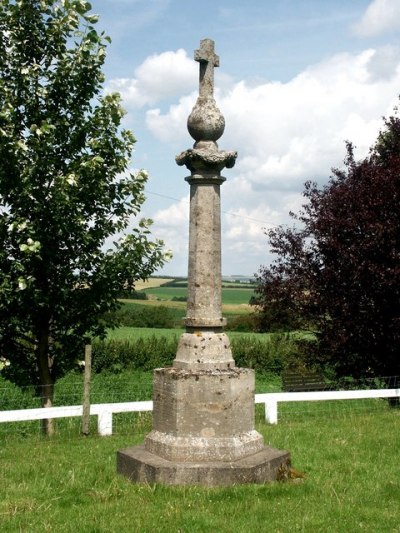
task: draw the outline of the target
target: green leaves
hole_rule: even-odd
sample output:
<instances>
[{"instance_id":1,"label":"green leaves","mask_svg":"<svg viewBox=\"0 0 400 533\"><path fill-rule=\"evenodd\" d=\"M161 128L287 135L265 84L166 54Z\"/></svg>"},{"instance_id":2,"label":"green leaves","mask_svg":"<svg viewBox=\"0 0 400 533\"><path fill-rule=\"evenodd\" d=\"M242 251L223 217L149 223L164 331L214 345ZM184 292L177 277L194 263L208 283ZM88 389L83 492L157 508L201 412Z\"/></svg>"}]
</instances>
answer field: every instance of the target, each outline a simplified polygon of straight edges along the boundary
<instances>
[{"instance_id":1,"label":"green leaves","mask_svg":"<svg viewBox=\"0 0 400 533\"><path fill-rule=\"evenodd\" d=\"M80 0L1 0L0 5L0 352L15 353L15 364L21 365L28 360L28 345L20 342L21 334L32 337L34 346L42 345L55 362L51 371L54 375L68 368L68 361L74 359L84 336L101 334L103 327L98 317L117 306L116 295L123 289L148 276L164 262L163 243L151 239L149 221L136 223L131 219L139 213L144 200L145 171L130 173L128 167L135 140L133 133L120 127L124 113L119 94L101 95L104 76L101 70L105 57L108 38L95 30L97 15L92 14L90 3ZM116 242L113 249L105 252L105 243Z\"/></svg>"}]
</instances>

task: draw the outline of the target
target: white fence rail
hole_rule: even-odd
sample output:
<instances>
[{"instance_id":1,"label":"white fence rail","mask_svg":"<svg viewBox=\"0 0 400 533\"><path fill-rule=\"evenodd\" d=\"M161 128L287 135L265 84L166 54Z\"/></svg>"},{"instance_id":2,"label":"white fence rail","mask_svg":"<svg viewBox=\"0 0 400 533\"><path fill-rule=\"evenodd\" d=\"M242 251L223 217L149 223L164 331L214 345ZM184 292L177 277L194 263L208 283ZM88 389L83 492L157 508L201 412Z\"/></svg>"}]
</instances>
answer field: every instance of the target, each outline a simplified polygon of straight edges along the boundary
<instances>
[{"instance_id":1,"label":"white fence rail","mask_svg":"<svg viewBox=\"0 0 400 533\"><path fill-rule=\"evenodd\" d=\"M96 415L98 418L98 433L103 436L112 435L112 417L114 413L131 412L138 412L153 411L153 401L137 401L134 402L94 404L90 406L90 415ZM83 406L67 406L18 410L0 411L0 423L5 422L25 421L60 418L75 417L82 417Z\"/></svg>"},{"instance_id":2,"label":"white fence rail","mask_svg":"<svg viewBox=\"0 0 400 533\"><path fill-rule=\"evenodd\" d=\"M265 404L265 421L271 424L278 424L278 404L282 402L294 402L361 399L376 398L389 398L400 397L400 388L393 389L358 390L340 391L295 392L279 393L264 393L255 395L255 404ZM112 403L94 404L90 406L90 415L98 416L98 433L103 436L112 435L112 418L114 413L153 411L153 401L137 401L133 402ZM53 418L82 417L82 406L74 406L68 406L19 410L0 411L0 423L9 422L39 420Z\"/></svg>"},{"instance_id":3,"label":"white fence rail","mask_svg":"<svg viewBox=\"0 0 400 533\"><path fill-rule=\"evenodd\" d=\"M267 393L255 395L255 403L265 403L265 417L267 423L274 424L278 424L278 403L283 402L294 402L315 401L338 400L364 399L373 398L389 398L400 397L400 388L395 389L354 390L342 391L325 391L305 392Z\"/></svg>"}]
</instances>

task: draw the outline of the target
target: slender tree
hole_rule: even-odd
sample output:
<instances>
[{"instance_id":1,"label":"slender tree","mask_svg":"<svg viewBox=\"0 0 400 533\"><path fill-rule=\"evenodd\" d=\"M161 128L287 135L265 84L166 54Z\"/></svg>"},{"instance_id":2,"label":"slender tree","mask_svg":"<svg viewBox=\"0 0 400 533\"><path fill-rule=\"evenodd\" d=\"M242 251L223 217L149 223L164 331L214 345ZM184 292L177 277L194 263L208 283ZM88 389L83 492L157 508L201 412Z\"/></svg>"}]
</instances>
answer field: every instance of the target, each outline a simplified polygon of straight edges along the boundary
<instances>
[{"instance_id":1,"label":"slender tree","mask_svg":"<svg viewBox=\"0 0 400 533\"><path fill-rule=\"evenodd\" d=\"M297 224L293 227L278 227L267 234L276 258L270 267L262 267L258 275L258 296L257 303L262 311L268 311L272 307L284 307L305 326L316 328L317 342L310 355L312 361L332 367L338 375L367 376L391 376L400 375L400 125L398 112L385 121L385 125L368 157L358 163L354 158L352 145L348 144L344 171L335 169L328 184L322 188L311 182L306 183L304 194L306 202L298 215L291 214Z\"/></svg>"},{"instance_id":2,"label":"slender tree","mask_svg":"<svg viewBox=\"0 0 400 533\"><path fill-rule=\"evenodd\" d=\"M1 0L0 5L0 356L10 359L9 376L20 383L34 383L41 387L44 407L52 404L54 380L68 369L76 357L82 354L85 335L103 335L104 326L99 318L105 312L117 308L117 292L134 286L136 280L147 277L164 262L162 242L150 240L148 227L152 221L141 221L128 235L116 240L112 250L105 250L104 243L127 230L133 216L138 215L144 199L143 191L147 176L146 172L129 173L128 168L135 140L131 132L120 128L123 115L119 94L103 95L103 66L108 38L94 28L97 18L88 2L81 0Z\"/></svg>"}]
</instances>

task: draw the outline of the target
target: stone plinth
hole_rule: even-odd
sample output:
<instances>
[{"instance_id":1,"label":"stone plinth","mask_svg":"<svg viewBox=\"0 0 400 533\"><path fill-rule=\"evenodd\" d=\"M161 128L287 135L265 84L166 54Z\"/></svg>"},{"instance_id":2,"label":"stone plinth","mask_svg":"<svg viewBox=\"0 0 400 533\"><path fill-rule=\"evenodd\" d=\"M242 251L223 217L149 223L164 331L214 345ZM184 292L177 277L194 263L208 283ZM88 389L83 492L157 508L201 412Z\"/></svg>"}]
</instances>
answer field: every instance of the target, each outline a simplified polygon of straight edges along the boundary
<instances>
[{"instance_id":1,"label":"stone plinth","mask_svg":"<svg viewBox=\"0 0 400 533\"><path fill-rule=\"evenodd\" d=\"M145 438L145 450L171 461L188 462L209 461L211 457L215 461L232 461L260 451L263 447L263 437L254 430L254 372L248 369L208 370L190 371L172 368L156 369L154 376L154 402L153 431Z\"/></svg>"},{"instance_id":2,"label":"stone plinth","mask_svg":"<svg viewBox=\"0 0 400 533\"><path fill-rule=\"evenodd\" d=\"M176 357L172 365L176 368L196 370L228 369L236 367L233 359L229 339L227 335L223 332L203 331L198 331L195 333L185 333L181 335L178 346Z\"/></svg>"},{"instance_id":3,"label":"stone plinth","mask_svg":"<svg viewBox=\"0 0 400 533\"><path fill-rule=\"evenodd\" d=\"M154 393L153 430L148 434L143 445L120 450L117 456L117 471L133 481L145 483L160 483L174 485L200 484L209 486L245 483L263 483L276 480L279 474L290 466L290 458L287 452L264 446L263 438L254 428L254 371L247 369L236 368L221 370L188 370L177 368L155 369L154 376Z\"/></svg>"},{"instance_id":4,"label":"stone plinth","mask_svg":"<svg viewBox=\"0 0 400 533\"><path fill-rule=\"evenodd\" d=\"M259 452L235 461L209 461L189 463L170 461L148 452L143 445L124 449L119 451L117 457L117 470L131 481L142 483L158 483L168 485L181 485L223 486L238 484L261 484L283 478L290 465L289 454L273 448L265 447Z\"/></svg>"}]
</instances>

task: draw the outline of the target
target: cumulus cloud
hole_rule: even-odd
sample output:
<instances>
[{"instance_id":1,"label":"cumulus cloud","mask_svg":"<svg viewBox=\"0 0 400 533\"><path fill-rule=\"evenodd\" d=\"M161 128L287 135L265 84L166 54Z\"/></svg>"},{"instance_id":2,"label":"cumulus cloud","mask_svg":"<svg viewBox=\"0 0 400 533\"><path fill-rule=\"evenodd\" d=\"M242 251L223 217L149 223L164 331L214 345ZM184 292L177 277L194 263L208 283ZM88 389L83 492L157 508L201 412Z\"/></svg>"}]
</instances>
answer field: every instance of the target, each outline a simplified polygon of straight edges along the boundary
<instances>
[{"instance_id":1,"label":"cumulus cloud","mask_svg":"<svg viewBox=\"0 0 400 533\"><path fill-rule=\"evenodd\" d=\"M288 211L298 212L302 202L301 192L305 181L311 179L323 185L329 177L332 166L340 166L345 156L345 140L351 140L356 146L356 157L364 157L373 143L382 124L382 115L390 115L398 100L398 88L400 84L400 49L394 45L377 49L368 49L356 54L344 53L336 55L309 67L288 82L262 82L250 84L244 80L236 82L226 77L219 84L218 71L216 77L216 101L226 119L226 130L219 143L222 149L238 150L239 156L235 167L226 173L228 179L222 188L223 224L223 273L254 273L261 261L267 263L269 259L264 228L289 222ZM133 107L144 106L146 125L156 140L187 148L190 143L185 123L196 98L198 66L181 50L149 57L135 72L135 78L131 80L114 80L114 87L122 91L125 103ZM187 197L152 215L155 221L154 231L175 252L171 270L180 273L185 273L187 261L188 200ZM229 272L232 264L236 272Z\"/></svg>"},{"instance_id":2,"label":"cumulus cloud","mask_svg":"<svg viewBox=\"0 0 400 533\"><path fill-rule=\"evenodd\" d=\"M400 31L400 4L399 0L373 0L370 4L360 20L353 26L353 29L356 34L361 37L367 37L374 36L393 31Z\"/></svg>"},{"instance_id":3,"label":"cumulus cloud","mask_svg":"<svg viewBox=\"0 0 400 533\"><path fill-rule=\"evenodd\" d=\"M126 106L141 107L147 105L156 105L159 101L178 96L194 89L197 78L196 74L198 70L193 60L188 58L186 51L180 49L175 52L169 51L160 54L156 54L149 57L135 70L133 78L122 78L111 80L107 87L107 90L120 92Z\"/></svg>"},{"instance_id":4,"label":"cumulus cloud","mask_svg":"<svg viewBox=\"0 0 400 533\"><path fill-rule=\"evenodd\" d=\"M381 123L381 116L391 112L396 102L400 78L400 58L395 49L377 50L370 49L358 54L340 54L321 63L310 67L287 83L270 82L250 86L244 81L232 84L229 90L221 92L216 91L216 99L226 119L226 130L220 144L239 151L239 158L236 167L257 190L298 190L306 179L327 178L331 167L344 159L344 140L355 141L360 156L365 155L375 138ZM184 125L193 101L192 96L182 98L165 113L156 108L147 112L147 125L155 137L164 142L171 138L187 136ZM387 61L381 61L386 54Z\"/></svg>"},{"instance_id":5,"label":"cumulus cloud","mask_svg":"<svg viewBox=\"0 0 400 533\"><path fill-rule=\"evenodd\" d=\"M154 223L154 234L165 242L166 248L172 248L175 262L185 262L188 239L189 213L189 194L165 209L159 210L153 215Z\"/></svg>"}]
</instances>

